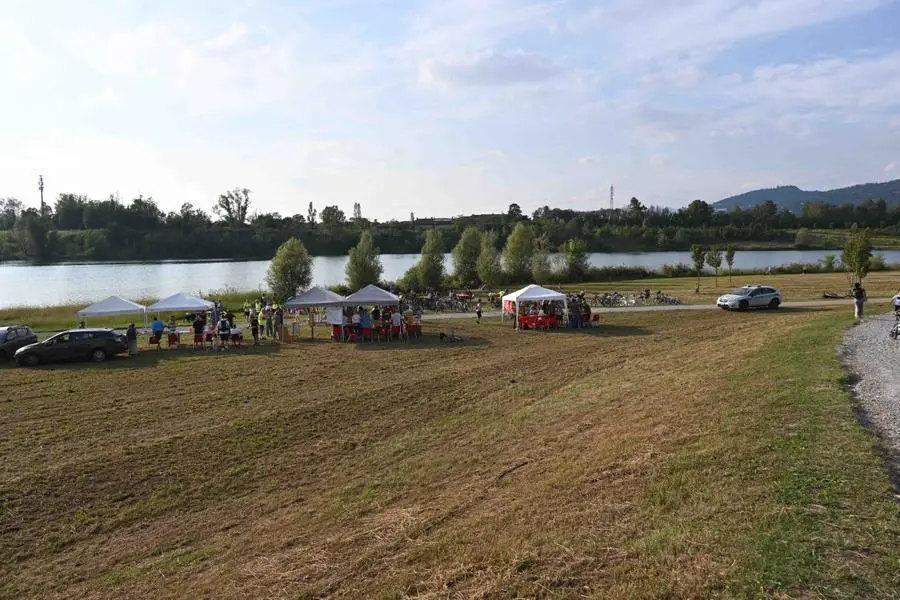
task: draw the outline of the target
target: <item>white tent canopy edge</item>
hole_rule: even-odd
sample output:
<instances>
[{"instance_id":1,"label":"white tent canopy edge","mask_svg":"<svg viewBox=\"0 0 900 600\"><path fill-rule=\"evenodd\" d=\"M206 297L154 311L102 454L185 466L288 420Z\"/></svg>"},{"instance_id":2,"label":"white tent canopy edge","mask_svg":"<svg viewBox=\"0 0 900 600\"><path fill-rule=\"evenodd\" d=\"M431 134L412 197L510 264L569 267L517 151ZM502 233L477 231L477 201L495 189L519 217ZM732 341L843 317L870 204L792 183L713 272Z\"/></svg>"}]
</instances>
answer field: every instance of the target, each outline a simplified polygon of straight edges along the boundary
<instances>
[{"instance_id":1,"label":"white tent canopy edge","mask_svg":"<svg viewBox=\"0 0 900 600\"><path fill-rule=\"evenodd\" d=\"M505 315L504 305L507 301L514 302L515 306L514 318L516 323L516 329L519 328L518 322L519 306L520 302L562 301L563 303L565 312L568 314L567 297L564 293L552 290L535 284L532 284L506 295L501 298L501 320Z\"/></svg>"}]
</instances>

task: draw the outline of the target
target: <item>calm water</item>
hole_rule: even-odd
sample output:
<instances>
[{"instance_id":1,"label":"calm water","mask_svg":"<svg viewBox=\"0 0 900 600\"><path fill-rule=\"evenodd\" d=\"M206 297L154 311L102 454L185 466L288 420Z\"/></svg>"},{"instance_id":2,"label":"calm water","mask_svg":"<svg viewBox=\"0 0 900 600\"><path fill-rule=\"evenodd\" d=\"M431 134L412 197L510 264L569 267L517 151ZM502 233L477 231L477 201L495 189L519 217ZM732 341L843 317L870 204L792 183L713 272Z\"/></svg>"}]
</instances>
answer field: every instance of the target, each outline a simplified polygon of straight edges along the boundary
<instances>
[{"instance_id":1,"label":"calm water","mask_svg":"<svg viewBox=\"0 0 900 600\"><path fill-rule=\"evenodd\" d=\"M34 266L21 263L0 263L0 309L14 306L90 302L115 294L130 299L159 298L179 292L197 293L232 288L239 290L262 289L269 261L219 262L190 262L168 261L152 263L98 263ZM650 252L646 253L625 253L591 254L590 259L593 266L641 266L656 268L664 264L691 263L689 252ZM761 268L795 262L815 262L827 254L840 254L834 251L784 251L738 251L735 258L735 268ZM315 257L313 265L313 279L316 284L330 285L344 282L345 256L337 257ZM382 255L385 280L396 280L419 259L417 254ZM878 251L889 262L900 262L900 250ZM449 254L445 263L450 268Z\"/></svg>"}]
</instances>

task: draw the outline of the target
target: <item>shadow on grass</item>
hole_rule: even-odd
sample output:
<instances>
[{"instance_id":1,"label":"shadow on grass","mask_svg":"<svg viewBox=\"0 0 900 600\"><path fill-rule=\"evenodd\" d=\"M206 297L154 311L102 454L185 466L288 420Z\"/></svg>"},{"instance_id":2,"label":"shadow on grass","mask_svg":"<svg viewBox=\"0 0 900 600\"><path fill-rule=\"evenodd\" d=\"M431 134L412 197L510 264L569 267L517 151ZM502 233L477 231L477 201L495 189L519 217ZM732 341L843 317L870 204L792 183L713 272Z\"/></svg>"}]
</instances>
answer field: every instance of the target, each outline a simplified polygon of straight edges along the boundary
<instances>
[{"instance_id":1,"label":"shadow on grass","mask_svg":"<svg viewBox=\"0 0 900 600\"><path fill-rule=\"evenodd\" d=\"M33 367L20 367L34 371L49 371L64 370L68 371L147 368L154 367L161 363L194 357L199 357L255 355L272 355L280 352L281 346L277 344L266 344L258 346L229 347L225 350L214 353L208 345L205 349L194 349L190 347L153 349L141 349L136 357L130 358L123 354L110 356L102 363L93 362L88 360L84 361L66 362L43 364ZM13 360L0 363L0 369L7 368L19 368Z\"/></svg>"},{"instance_id":2,"label":"shadow on grass","mask_svg":"<svg viewBox=\"0 0 900 600\"><path fill-rule=\"evenodd\" d=\"M799 314L814 313L832 311L834 307L786 307L782 306L774 310L766 308L747 310L749 311L726 311L729 312L734 312L742 314L767 315L786 315ZM850 308L850 314L852 314L852 305Z\"/></svg>"},{"instance_id":3,"label":"shadow on grass","mask_svg":"<svg viewBox=\"0 0 900 600\"><path fill-rule=\"evenodd\" d=\"M520 330L521 333L533 335L543 335L545 334L557 336L562 335L568 335L598 337L625 337L649 335L649 331L642 327L636 326L617 324L602 323L597 327L588 327L575 329L565 328L542 330Z\"/></svg>"},{"instance_id":4,"label":"shadow on grass","mask_svg":"<svg viewBox=\"0 0 900 600\"><path fill-rule=\"evenodd\" d=\"M428 333L419 338L387 341L365 342L350 342L356 345L357 350L366 352L377 351L404 350L419 350L439 348L472 347L482 347L492 345L489 341L483 338L456 334L460 341L450 341L451 327L443 332L447 337L441 342L440 333Z\"/></svg>"}]
</instances>

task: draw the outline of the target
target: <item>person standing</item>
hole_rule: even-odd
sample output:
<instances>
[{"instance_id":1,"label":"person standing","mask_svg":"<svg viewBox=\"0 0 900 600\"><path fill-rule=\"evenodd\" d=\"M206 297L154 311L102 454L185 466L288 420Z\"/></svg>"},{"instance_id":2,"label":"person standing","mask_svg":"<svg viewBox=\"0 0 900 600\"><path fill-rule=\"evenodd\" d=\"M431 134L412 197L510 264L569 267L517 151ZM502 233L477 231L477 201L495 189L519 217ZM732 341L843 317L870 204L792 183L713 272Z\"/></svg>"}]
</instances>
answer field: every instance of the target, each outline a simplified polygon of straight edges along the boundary
<instances>
[{"instance_id":1,"label":"person standing","mask_svg":"<svg viewBox=\"0 0 900 600\"><path fill-rule=\"evenodd\" d=\"M219 321L217 326L219 337L220 345L223 350L227 347L227 344L230 339L231 335L231 328L227 320L223 314Z\"/></svg>"},{"instance_id":2,"label":"person standing","mask_svg":"<svg viewBox=\"0 0 900 600\"><path fill-rule=\"evenodd\" d=\"M257 314L254 310L251 310L249 319L250 321L251 332L254 342L254 346L259 346L259 320Z\"/></svg>"},{"instance_id":3,"label":"person standing","mask_svg":"<svg viewBox=\"0 0 900 600\"><path fill-rule=\"evenodd\" d=\"M864 304L867 299L865 290L859 281L854 283L851 293L854 299L855 311L855 318L857 322L861 321L863 317Z\"/></svg>"},{"instance_id":4,"label":"person standing","mask_svg":"<svg viewBox=\"0 0 900 600\"><path fill-rule=\"evenodd\" d=\"M127 342L128 350L128 355L132 357L136 356L137 352L137 335L136 328L134 323L130 323L126 331L125 337Z\"/></svg>"},{"instance_id":5,"label":"person standing","mask_svg":"<svg viewBox=\"0 0 900 600\"><path fill-rule=\"evenodd\" d=\"M279 304L275 309L274 313L275 323L275 333L277 337L280 341L284 341L282 337L284 322L284 310Z\"/></svg>"},{"instance_id":6,"label":"person standing","mask_svg":"<svg viewBox=\"0 0 900 600\"><path fill-rule=\"evenodd\" d=\"M273 322L273 312L271 306L267 305L264 307L265 328L264 340L266 336L271 338L274 337Z\"/></svg>"},{"instance_id":7,"label":"person standing","mask_svg":"<svg viewBox=\"0 0 900 600\"><path fill-rule=\"evenodd\" d=\"M482 316L482 308L480 302L478 302L475 307L476 319L476 323L480 324L480 323Z\"/></svg>"}]
</instances>

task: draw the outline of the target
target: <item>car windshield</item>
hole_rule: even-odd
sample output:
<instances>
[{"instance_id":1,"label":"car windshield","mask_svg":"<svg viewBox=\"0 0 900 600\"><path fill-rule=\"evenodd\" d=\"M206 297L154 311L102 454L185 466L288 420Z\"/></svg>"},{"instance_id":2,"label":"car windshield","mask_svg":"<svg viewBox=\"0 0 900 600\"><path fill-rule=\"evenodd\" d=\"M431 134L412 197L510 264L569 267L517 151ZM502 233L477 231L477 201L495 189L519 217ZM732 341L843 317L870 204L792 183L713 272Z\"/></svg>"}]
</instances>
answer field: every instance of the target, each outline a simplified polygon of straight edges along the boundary
<instances>
[{"instance_id":1,"label":"car windshield","mask_svg":"<svg viewBox=\"0 0 900 600\"><path fill-rule=\"evenodd\" d=\"M0 333L0 343L2 343L6 341L7 337L7 335L5 331L1 332Z\"/></svg>"}]
</instances>

